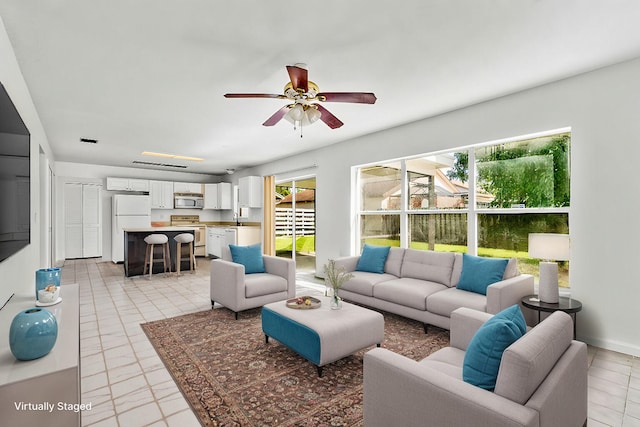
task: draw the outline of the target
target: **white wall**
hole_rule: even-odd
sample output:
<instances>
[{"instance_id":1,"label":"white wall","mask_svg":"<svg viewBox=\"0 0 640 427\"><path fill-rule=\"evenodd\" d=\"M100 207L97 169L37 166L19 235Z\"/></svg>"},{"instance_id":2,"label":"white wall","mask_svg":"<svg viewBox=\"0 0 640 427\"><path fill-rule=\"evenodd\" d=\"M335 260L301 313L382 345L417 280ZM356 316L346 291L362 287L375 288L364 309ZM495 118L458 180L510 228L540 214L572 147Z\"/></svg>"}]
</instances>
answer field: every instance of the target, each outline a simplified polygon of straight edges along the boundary
<instances>
[{"instance_id":1,"label":"white wall","mask_svg":"<svg viewBox=\"0 0 640 427\"><path fill-rule=\"evenodd\" d=\"M83 164L66 162L56 162L56 191L58 195L55 208L56 214L56 229L58 230L54 255L57 264L61 265L65 260L64 185L69 182L80 183L94 183L103 185L102 198L102 249L103 259L111 260L111 207L112 195L120 192L106 191L106 177L121 177L181 182L212 183L221 181L219 176L171 171L166 171L146 169ZM197 214L202 221L215 221L219 219L219 212L207 210L152 210L151 221L169 221L172 214L182 214L186 215Z\"/></svg>"},{"instance_id":2,"label":"white wall","mask_svg":"<svg viewBox=\"0 0 640 427\"><path fill-rule=\"evenodd\" d=\"M33 104L29 90L23 78L17 62L3 23L0 17L0 81L4 86L21 116L31 135L31 143L30 147L31 157L30 177L31 181L30 192L31 214L31 243L22 250L0 263L0 307L13 293L20 294L35 293L35 270L41 267L40 263L41 225L40 194L39 186L40 182L41 161L51 163L53 159L46 136L35 108ZM41 148L44 155L39 154Z\"/></svg>"},{"instance_id":3,"label":"white wall","mask_svg":"<svg viewBox=\"0 0 640 427\"><path fill-rule=\"evenodd\" d=\"M317 180L317 234L316 239L317 269L320 273L327 259L350 254L355 249L352 240L354 232L350 189L352 182L351 167L360 164L407 156L567 127L572 129L571 165L572 175L570 222L572 246L570 279L573 297L583 302L583 309L578 315L578 338L596 346L640 356L637 309L640 293L637 265L640 261L640 225L637 219L638 191L637 161L640 157L640 72L640 59L631 61L406 125L242 171L243 174L269 175L295 168L300 165L318 164L314 169Z\"/></svg>"}]
</instances>

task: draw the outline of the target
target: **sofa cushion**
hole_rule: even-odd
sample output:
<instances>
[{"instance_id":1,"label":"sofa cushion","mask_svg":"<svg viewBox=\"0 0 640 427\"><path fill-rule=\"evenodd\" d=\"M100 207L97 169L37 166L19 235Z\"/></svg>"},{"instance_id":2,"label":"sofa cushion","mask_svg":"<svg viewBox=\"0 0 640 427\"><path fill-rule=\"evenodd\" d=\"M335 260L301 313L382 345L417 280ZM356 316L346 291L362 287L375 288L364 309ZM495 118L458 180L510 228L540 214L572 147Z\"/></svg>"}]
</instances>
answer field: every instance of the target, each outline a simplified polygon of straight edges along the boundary
<instances>
[{"instance_id":1,"label":"sofa cushion","mask_svg":"<svg viewBox=\"0 0 640 427\"><path fill-rule=\"evenodd\" d=\"M356 267L356 271L359 271L384 274L385 264L389 253L390 247L388 246L374 246L366 244L364 246Z\"/></svg>"},{"instance_id":2,"label":"sofa cushion","mask_svg":"<svg viewBox=\"0 0 640 427\"><path fill-rule=\"evenodd\" d=\"M397 279L396 277L390 274L383 274L355 271L351 273L353 277L342 285L342 289L359 294L372 297L373 295L373 288L377 283Z\"/></svg>"},{"instance_id":3,"label":"sofa cushion","mask_svg":"<svg viewBox=\"0 0 640 427\"><path fill-rule=\"evenodd\" d=\"M452 347L445 347L436 351L418 363L421 365L429 366L458 380L462 380L462 369L465 353L465 351Z\"/></svg>"},{"instance_id":4,"label":"sofa cushion","mask_svg":"<svg viewBox=\"0 0 640 427\"><path fill-rule=\"evenodd\" d=\"M287 280L279 276L266 273L256 273L245 276L245 297L249 298L273 294L279 292L287 292Z\"/></svg>"},{"instance_id":5,"label":"sofa cushion","mask_svg":"<svg viewBox=\"0 0 640 427\"><path fill-rule=\"evenodd\" d=\"M427 310L432 313L448 317L450 317L452 312L458 308L463 307L474 309L479 311L486 312L487 300L486 296L477 293L465 291L455 288L448 288L440 292L434 293L427 298Z\"/></svg>"},{"instance_id":6,"label":"sofa cushion","mask_svg":"<svg viewBox=\"0 0 640 427\"><path fill-rule=\"evenodd\" d=\"M501 258L491 258L479 257L466 254L463 254L463 259L462 270L457 287L459 289L486 295L486 289L489 285L503 280L504 273L509 260Z\"/></svg>"},{"instance_id":7,"label":"sofa cushion","mask_svg":"<svg viewBox=\"0 0 640 427\"><path fill-rule=\"evenodd\" d=\"M504 272L503 276L503 280L509 279L516 276L520 275L520 272L518 267L517 260L516 258L510 258Z\"/></svg>"},{"instance_id":8,"label":"sofa cushion","mask_svg":"<svg viewBox=\"0 0 640 427\"><path fill-rule=\"evenodd\" d=\"M525 404L544 380L571 343L573 335L573 323L570 315L562 312L555 312L506 349L503 355L495 387L495 393L520 404Z\"/></svg>"},{"instance_id":9,"label":"sofa cushion","mask_svg":"<svg viewBox=\"0 0 640 427\"><path fill-rule=\"evenodd\" d=\"M429 296L448 288L444 285L437 283L423 280L407 278L398 279L380 282L373 287L373 297L382 300L398 304L420 310L426 310L426 301Z\"/></svg>"},{"instance_id":10,"label":"sofa cushion","mask_svg":"<svg viewBox=\"0 0 640 427\"><path fill-rule=\"evenodd\" d=\"M245 274L262 273L266 272L261 250L261 244L258 244L246 246L239 246L231 244L229 246L233 262L244 265L245 269Z\"/></svg>"},{"instance_id":11,"label":"sofa cushion","mask_svg":"<svg viewBox=\"0 0 640 427\"><path fill-rule=\"evenodd\" d=\"M499 313L483 324L473 336L466 350L463 366L463 381L488 390L494 390L503 352L508 347L522 336L521 328L507 317Z\"/></svg>"},{"instance_id":12,"label":"sofa cushion","mask_svg":"<svg viewBox=\"0 0 640 427\"><path fill-rule=\"evenodd\" d=\"M391 247L385 264L384 271L397 277L401 277L401 269L404 256L405 250L404 248L395 247Z\"/></svg>"},{"instance_id":13,"label":"sofa cushion","mask_svg":"<svg viewBox=\"0 0 640 427\"><path fill-rule=\"evenodd\" d=\"M406 249L405 252L401 270L401 277L419 279L439 283L448 286L450 285L455 255L454 253L429 251L410 249Z\"/></svg>"}]
</instances>

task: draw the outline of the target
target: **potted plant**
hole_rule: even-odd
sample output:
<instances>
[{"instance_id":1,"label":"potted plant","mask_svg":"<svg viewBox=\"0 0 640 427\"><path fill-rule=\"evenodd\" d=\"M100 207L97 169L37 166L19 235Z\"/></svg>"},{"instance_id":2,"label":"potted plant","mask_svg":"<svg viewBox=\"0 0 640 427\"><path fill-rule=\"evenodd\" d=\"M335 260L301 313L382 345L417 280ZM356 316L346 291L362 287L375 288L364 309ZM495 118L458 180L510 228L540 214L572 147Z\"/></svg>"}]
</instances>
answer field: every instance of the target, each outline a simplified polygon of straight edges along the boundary
<instances>
[{"instance_id":1,"label":"potted plant","mask_svg":"<svg viewBox=\"0 0 640 427\"><path fill-rule=\"evenodd\" d=\"M344 267L336 267L334 259L330 259L327 264L324 265L325 283L327 287L327 291L331 289L331 309L337 309L341 308L341 300L338 294L338 290L342 287L344 283L354 277L353 274L345 272Z\"/></svg>"}]
</instances>

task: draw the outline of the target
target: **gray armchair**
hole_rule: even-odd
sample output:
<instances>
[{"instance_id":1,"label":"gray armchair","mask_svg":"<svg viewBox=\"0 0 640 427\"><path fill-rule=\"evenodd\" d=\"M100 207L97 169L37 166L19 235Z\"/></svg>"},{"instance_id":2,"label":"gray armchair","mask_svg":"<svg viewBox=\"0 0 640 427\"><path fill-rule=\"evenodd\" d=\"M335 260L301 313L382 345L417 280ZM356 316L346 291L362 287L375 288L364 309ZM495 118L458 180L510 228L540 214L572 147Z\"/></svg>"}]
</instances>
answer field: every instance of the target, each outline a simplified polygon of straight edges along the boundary
<instances>
[{"instance_id":1,"label":"gray armchair","mask_svg":"<svg viewBox=\"0 0 640 427\"><path fill-rule=\"evenodd\" d=\"M212 306L217 302L236 313L234 318L238 319L238 312L262 306L268 303L279 301L295 297L296 286L295 281L295 262L289 259L263 255L266 273L245 274L245 269L244 265L231 262L228 247L223 254L224 259L213 259L210 264L210 295Z\"/></svg>"},{"instance_id":2,"label":"gray armchair","mask_svg":"<svg viewBox=\"0 0 640 427\"><path fill-rule=\"evenodd\" d=\"M462 381L462 367L466 349L475 332L492 315L466 308L454 310L451 317L450 346L439 350L419 362L381 348L371 350L364 355L364 419L366 427L398 425L407 426L485 426L489 427L512 426L584 426L587 418L587 345L573 340L573 326L571 317L564 312L555 312L506 349L502 356L495 391L489 391Z\"/></svg>"}]
</instances>

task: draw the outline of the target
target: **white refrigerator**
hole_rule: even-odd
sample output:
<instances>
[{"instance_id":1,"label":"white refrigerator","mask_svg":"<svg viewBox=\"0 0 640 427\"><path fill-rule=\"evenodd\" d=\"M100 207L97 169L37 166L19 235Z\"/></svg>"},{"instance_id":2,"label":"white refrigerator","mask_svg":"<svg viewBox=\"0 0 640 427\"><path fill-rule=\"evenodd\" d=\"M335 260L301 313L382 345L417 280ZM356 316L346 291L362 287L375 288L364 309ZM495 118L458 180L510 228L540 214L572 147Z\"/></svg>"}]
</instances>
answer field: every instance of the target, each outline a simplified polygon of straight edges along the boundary
<instances>
[{"instance_id":1,"label":"white refrigerator","mask_svg":"<svg viewBox=\"0 0 640 427\"><path fill-rule=\"evenodd\" d=\"M116 263L124 261L124 228L149 228L151 225L151 218L150 197L145 195L129 195L119 194L113 196L112 205L112 261Z\"/></svg>"}]
</instances>

